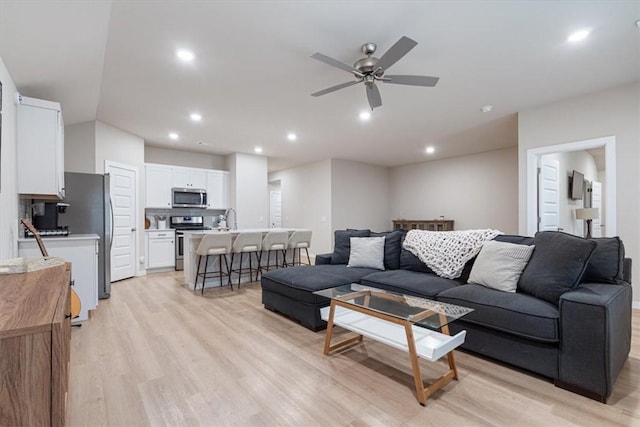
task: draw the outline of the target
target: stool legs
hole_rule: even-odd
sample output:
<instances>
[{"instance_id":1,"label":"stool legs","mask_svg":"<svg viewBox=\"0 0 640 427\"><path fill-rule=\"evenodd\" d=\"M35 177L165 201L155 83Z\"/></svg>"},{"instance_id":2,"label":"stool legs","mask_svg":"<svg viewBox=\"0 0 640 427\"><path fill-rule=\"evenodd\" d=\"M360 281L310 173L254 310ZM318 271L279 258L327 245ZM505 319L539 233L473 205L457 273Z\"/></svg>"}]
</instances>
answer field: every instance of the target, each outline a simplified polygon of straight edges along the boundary
<instances>
[{"instance_id":1,"label":"stool legs","mask_svg":"<svg viewBox=\"0 0 640 427\"><path fill-rule=\"evenodd\" d=\"M208 266L209 255L206 255L204 269L201 273L200 271L201 261L203 256L199 256L195 282L194 291L197 289L198 283L198 278L202 276L202 281L201 294L204 294L205 286L205 282L207 277L215 277L219 278L221 288L223 285L223 277L227 276L227 284L230 285L233 291L233 286L230 278L231 274L229 267L228 260L226 254L221 254L213 256L218 256L218 261L219 267L218 271L207 272ZM227 271L223 270L223 259L226 270ZM214 269L215 267L215 259L214 261Z\"/></svg>"}]
</instances>

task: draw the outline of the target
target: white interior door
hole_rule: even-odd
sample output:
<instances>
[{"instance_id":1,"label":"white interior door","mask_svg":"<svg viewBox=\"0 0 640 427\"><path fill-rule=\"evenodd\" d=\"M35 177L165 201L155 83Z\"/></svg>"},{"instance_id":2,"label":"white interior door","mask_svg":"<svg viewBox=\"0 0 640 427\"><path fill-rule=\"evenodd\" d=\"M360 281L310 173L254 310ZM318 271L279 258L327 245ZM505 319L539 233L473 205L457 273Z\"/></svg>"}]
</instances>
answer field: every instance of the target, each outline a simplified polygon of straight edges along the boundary
<instances>
[{"instance_id":1,"label":"white interior door","mask_svg":"<svg viewBox=\"0 0 640 427\"><path fill-rule=\"evenodd\" d=\"M270 191L270 228L281 228L282 226L281 196L281 191Z\"/></svg>"},{"instance_id":2,"label":"white interior door","mask_svg":"<svg viewBox=\"0 0 640 427\"><path fill-rule=\"evenodd\" d=\"M105 166L105 172L111 175L110 193L113 210L113 240L111 248L111 280L115 281L136 276L136 244L137 240L136 217L136 195L137 168L126 165L107 162Z\"/></svg>"},{"instance_id":3,"label":"white interior door","mask_svg":"<svg viewBox=\"0 0 640 427\"><path fill-rule=\"evenodd\" d=\"M559 228L559 161L545 156L540 156L540 169L538 179L538 210L539 214L538 231L557 231Z\"/></svg>"},{"instance_id":4,"label":"white interior door","mask_svg":"<svg viewBox=\"0 0 640 427\"><path fill-rule=\"evenodd\" d=\"M599 212L599 217L592 220L592 237L602 237L602 219L603 215L602 206L602 184L596 181L592 181L592 208L598 208Z\"/></svg>"}]
</instances>

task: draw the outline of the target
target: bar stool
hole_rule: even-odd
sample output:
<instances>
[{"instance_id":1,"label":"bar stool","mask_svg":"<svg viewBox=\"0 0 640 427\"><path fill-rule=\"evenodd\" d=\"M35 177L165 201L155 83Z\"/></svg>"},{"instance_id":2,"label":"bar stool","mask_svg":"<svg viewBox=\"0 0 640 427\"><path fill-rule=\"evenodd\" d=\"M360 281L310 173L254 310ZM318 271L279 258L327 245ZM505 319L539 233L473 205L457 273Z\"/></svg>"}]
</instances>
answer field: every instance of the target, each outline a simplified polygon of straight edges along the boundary
<instances>
[{"instance_id":1,"label":"bar stool","mask_svg":"<svg viewBox=\"0 0 640 427\"><path fill-rule=\"evenodd\" d=\"M308 261L306 265L310 265L310 259L308 249L310 247L310 243L312 235L312 230L301 230L299 231L294 231L291 235L288 242L288 249L293 249L292 266L301 265L301 249L305 249ZM298 254L298 261L296 265L296 251Z\"/></svg>"},{"instance_id":2,"label":"bar stool","mask_svg":"<svg viewBox=\"0 0 640 427\"><path fill-rule=\"evenodd\" d=\"M194 290L196 290L198 278L202 276L202 294L204 294L205 282L206 278L211 277L220 278L220 286L224 286L222 282L223 277L227 277L229 286L233 289L231 281L231 274L228 263L227 254L231 254L232 242L230 233L215 233L204 235L196 250L196 254L199 256L196 274ZM207 272L208 262L210 256L218 256L219 268L217 271ZM200 272L201 261L203 256L206 256L204 271ZM222 265L223 259L225 266L227 272L223 271Z\"/></svg>"},{"instance_id":3,"label":"bar stool","mask_svg":"<svg viewBox=\"0 0 640 427\"><path fill-rule=\"evenodd\" d=\"M238 234L233 243L232 250L231 266L233 267L234 258L235 254L240 254L240 261L237 269L232 268L231 272L238 272L238 286L239 288L243 269L243 254L248 253L249 257L249 269L250 281L254 281L252 275L255 270L256 274L256 281L260 267L260 257L259 255L262 249L262 232L242 232ZM257 266L254 270L252 263L252 255L255 255Z\"/></svg>"},{"instance_id":4,"label":"bar stool","mask_svg":"<svg viewBox=\"0 0 640 427\"><path fill-rule=\"evenodd\" d=\"M288 245L289 237L287 231L269 231L264 237L262 244L262 251L266 250L267 252L267 256L266 265L260 267L260 273L261 275L263 270L269 271L272 268L284 267L286 259L286 250ZM275 264L270 264L270 256L273 251L275 251ZM282 253L282 262L279 261L278 253ZM261 253L260 257L262 260L262 252Z\"/></svg>"}]
</instances>

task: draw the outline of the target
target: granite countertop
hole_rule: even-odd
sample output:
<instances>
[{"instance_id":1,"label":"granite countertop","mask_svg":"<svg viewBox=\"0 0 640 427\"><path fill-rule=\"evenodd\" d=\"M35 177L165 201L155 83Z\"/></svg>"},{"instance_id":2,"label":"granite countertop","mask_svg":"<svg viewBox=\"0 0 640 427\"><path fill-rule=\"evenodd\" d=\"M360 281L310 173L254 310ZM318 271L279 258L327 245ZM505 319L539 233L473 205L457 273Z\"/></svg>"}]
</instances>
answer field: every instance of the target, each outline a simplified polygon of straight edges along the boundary
<instances>
[{"instance_id":1,"label":"granite countertop","mask_svg":"<svg viewBox=\"0 0 640 427\"><path fill-rule=\"evenodd\" d=\"M265 233L273 231L284 231L289 232L306 230L307 229L295 228L249 228L245 229L228 230L222 231L217 229L207 230L180 230L186 235L199 235L216 233L225 232L229 232L232 234L237 234L247 232L258 232Z\"/></svg>"}]
</instances>

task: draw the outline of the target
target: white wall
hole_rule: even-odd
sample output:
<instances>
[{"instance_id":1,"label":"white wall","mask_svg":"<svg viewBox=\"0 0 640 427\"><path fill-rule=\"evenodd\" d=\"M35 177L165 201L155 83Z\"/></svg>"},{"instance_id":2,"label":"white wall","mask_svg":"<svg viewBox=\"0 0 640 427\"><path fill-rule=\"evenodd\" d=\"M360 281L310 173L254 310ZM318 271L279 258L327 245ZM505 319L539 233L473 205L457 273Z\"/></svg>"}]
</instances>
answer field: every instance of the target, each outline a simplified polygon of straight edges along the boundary
<instances>
[{"instance_id":1,"label":"white wall","mask_svg":"<svg viewBox=\"0 0 640 427\"><path fill-rule=\"evenodd\" d=\"M506 233L516 233L518 229L518 198L517 147L464 156L433 161L391 168L390 193L391 219L435 219L441 216L455 221L454 229L478 229L491 228L500 230Z\"/></svg>"},{"instance_id":2,"label":"white wall","mask_svg":"<svg viewBox=\"0 0 640 427\"><path fill-rule=\"evenodd\" d=\"M95 152L96 124L95 120L87 122L65 126L64 132L65 164L65 171L69 172L84 173L95 173L96 169L96 154Z\"/></svg>"},{"instance_id":3,"label":"white wall","mask_svg":"<svg viewBox=\"0 0 640 427\"><path fill-rule=\"evenodd\" d=\"M147 145L145 145L144 152L144 162L151 163L189 167L220 170L226 170L225 157L206 153L185 151Z\"/></svg>"},{"instance_id":4,"label":"white wall","mask_svg":"<svg viewBox=\"0 0 640 427\"><path fill-rule=\"evenodd\" d=\"M519 113L519 229L527 230L526 217L527 208L526 179L527 149L592 139L607 136L616 136L616 154L617 232L624 242L627 256L633 259L634 299L636 305L640 305L640 226L640 175L639 171L640 157L640 84L635 83L562 101Z\"/></svg>"},{"instance_id":5,"label":"white wall","mask_svg":"<svg viewBox=\"0 0 640 427\"><path fill-rule=\"evenodd\" d=\"M0 259L7 259L17 257L18 221L17 166L17 108L15 102L17 90L10 75L1 58L0 59L0 81L3 85L2 94L2 124L0 150Z\"/></svg>"},{"instance_id":6,"label":"white wall","mask_svg":"<svg viewBox=\"0 0 640 427\"><path fill-rule=\"evenodd\" d=\"M95 121L96 134L95 145L95 156L96 168L95 173L104 174L105 160L126 164L137 168L138 172L137 219L138 253L138 260L145 255L144 217L145 184L144 161L144 140L132 134L99 121ZM144 264L139 262L136 270L138 274L144 274Z\"/></svg>"},{"instance_id":7,"label":"white wall","mask_svg":"<svg viewBox=\"0 0 640 427\"><path fill-rule=\"evenodd\" d=\"M235 153L227 159L230 175L230 201L237 213L237 223L239 228L267 228L269 224L268 162L266 157L240 153Z\"/></svg>"},{"instance_id":8,"label":"white wall","mask_svg":"<svg viewBox=\"0 0 640 427\"><path fill-rule=\"evenodd\" d=\"M376 231L391 230L390 209L389 168L345 160L331 159L331 225L333 230L350 228L369 229Z\"/></svg>"},{"instance_id":9,"label":"white wall","mask_svg":"<svg viewBox=\"0 0 640 427\"><path fill-rule=\"evenodd\" d=\"M583 237L585 236L585 221L575 219L575 210L585 206L585 199L573 200L569 198L569 178L572 174L573 170L583 173L586 181L598 181L598 173L595 161L592 155L585 150L580 151L556 153L543 156L545 158L559 161L559 228L562 228L564 232Z\"/></svg>"},{"instance_id":10,"label":"white wall","mask_svg":"<svg viewBox=\"0 0 640 427\"><path fill-rule=\"evenodd\" d=\"M279 181L282 200L282 221L283 227L301 228L311 229L312 233L312 239L310 251L314 254L327 253L333 251L332 238L333 240L332 220L331 216L332 212L331 190L332 186L331 169L331 160L324 160L302 166L271 173L268 178L270 182Z\"/></svg>"}]
</instances>

